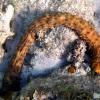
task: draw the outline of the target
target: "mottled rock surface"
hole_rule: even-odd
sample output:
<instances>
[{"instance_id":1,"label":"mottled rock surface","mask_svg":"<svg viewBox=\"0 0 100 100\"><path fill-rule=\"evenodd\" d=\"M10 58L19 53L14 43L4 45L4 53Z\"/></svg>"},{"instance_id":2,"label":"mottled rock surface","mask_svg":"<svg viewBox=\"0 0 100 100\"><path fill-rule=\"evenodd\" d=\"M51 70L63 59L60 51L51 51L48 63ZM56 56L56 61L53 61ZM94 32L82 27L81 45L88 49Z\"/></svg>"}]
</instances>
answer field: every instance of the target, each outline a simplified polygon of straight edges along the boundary
<instances>
[{"instance_id":1,"label":"mottled rock surface","mask_svg":"<svg viewBox=\"0 0 100 100\"><path fill-rule=\"evenodd\" d=\"M89 68L90 60L89 56L86 52L86 46L85 42L79 39L78 38L75 34L75 32L69 29L62 26L60 26L47 32L43 41L41 38L40 33L37 33L38 37L39 37L36 45L31 46L24 63L21 75L21 84L22 88L21 91L15 92L11 95L12 100L30 100L30 98L33 100L44 100L45 97L46 99L47 100L60 100L66 100L65 98L67 98L67 100L78 100L77 98L81 98L79 100L83 100L84 96L83 95L85 92L86 93L85 97L90 98L87 100L92 100L93 93L100 93L100 77L98 76L95 77L91 76L91 72L87 74L87 68ZM99 5L97 9L97 5L100 4L99 0L93 1L95 0L1 0L0 5L0 55L2 63L0 65L0 77L1 86L2 82L3 75L7 67L7 63L13 54L14 51L20 39L23 35L29 24L44 13L47 12L52 11L69 12L73 14L77 14L79 16L83 18L91 23L94 23L98 31L99 31L100 25L99 17L100 13ZM83 68L83 67L77 70L77 73L71 74L68 73L67 70L70 65L70 63L68 62L70 62L77 65L77 66L81 64L82 65L86 66ZM83 48L79 57L80 58L75 58L75 62L72 58L79 52L72 50L72 46L74 49L74 46L78 48ZM7 37L12 35L15 34L15 36L10 39L7 39L7 41L4 46L5 50L5 56L4 54L4 50L2 47L2 45ZM76 40L80 41L78 45L74 45ZM81 97L78 91L85 91L84 92L84 93L82 92L82 96ZM10 10L10 13L9 10L4 10L8 7ZM5 16L8 16L7 20L6 20ZM48 99L49 96L52 99ZM68 94L69 90L71 92ZM71 95L73 94L73 95L71 99ZM95 21L94 18L94 14L95 16ZM4 59L2 58L4 55ZM65 97L63 96L68 95ZM85 76L82 75L85 74ZM72 93L77 93L75 94ZM10 8L9 7L10 4Z\"/></svg>"}]
</instances>

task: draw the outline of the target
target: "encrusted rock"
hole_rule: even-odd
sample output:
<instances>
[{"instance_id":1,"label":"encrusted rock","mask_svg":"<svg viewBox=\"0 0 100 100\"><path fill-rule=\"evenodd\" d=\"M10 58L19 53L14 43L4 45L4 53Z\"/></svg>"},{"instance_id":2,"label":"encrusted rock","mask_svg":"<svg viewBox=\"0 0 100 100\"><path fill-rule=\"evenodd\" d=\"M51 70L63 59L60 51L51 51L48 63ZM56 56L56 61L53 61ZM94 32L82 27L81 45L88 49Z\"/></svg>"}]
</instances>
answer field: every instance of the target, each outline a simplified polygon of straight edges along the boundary
<instances>
[{"instance_id":1,"label":"encrusted rock","mask_svg":"<svg viewBox=\"0 0 100 100\"><path fill-rule=\"evenodd\" d=\"M2 12L0 16L0 57L1 59L4 55L4 51L2 47L3 44L7 38L8 37L14 35L14 33L10 31L10 22L13 16L14 12L14 7L12 5L8 5L6 9L6 12L4 13Z\"/></svg>"},{"instance_id":2,"label":"encrusted rock","mask_svg":"<svg viewBox=\"0 0 100 100\"><path fill-rule=\"evenodd\" d=\"M70 63L71 61L71 66L65 68L67 69L69 73L76 73L78 75L86 75L88 71L89 72L90 71L90 67L86 64L84 63L86 48L86 46L84 41L78 39L77 38L73 44L72 43L71 50L69 52L67 59Z\"/></svg>"}]
</instances>

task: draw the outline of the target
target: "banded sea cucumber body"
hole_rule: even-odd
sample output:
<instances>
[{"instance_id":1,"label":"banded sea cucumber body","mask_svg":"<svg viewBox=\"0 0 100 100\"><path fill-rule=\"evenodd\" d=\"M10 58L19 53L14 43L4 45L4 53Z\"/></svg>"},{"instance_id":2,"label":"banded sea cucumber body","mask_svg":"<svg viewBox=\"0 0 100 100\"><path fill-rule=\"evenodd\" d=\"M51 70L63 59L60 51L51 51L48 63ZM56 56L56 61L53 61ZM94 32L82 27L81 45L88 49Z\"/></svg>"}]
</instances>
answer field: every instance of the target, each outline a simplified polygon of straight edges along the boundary
<instances>
[{"instance_id":1,"label":"banded sea cucumber body","mask_svg":"<svg viewBox=\"0 0 100 100\"><path fill-rule=\"evenodd\" d=\"M40 31L43 31L45 33L48 29L56 27L62 25L71 29L75 31L79 37L85 41L86 41L86 42L93 51L93 57L91 62L91 66L90 67L94 69L94 71L98 74L100 74L100 37L97 32L96 32L94 27L88 22L81 18L76 15L71 15L73 14L68 13L52 12L54 13L49 13L44 15L36 20L37 21L32 22L30 26L28 28L18 46L14 56L13 56L9 66L9 69L7 73L6 74L7 78L5 79L9 80L14 79L11 77L17 77L21 70L22 65L24 61L24 59L27 53L29 48L33 42L35 42L36 36L35 32L36 33Z\"/></svg>"}]
</instances>

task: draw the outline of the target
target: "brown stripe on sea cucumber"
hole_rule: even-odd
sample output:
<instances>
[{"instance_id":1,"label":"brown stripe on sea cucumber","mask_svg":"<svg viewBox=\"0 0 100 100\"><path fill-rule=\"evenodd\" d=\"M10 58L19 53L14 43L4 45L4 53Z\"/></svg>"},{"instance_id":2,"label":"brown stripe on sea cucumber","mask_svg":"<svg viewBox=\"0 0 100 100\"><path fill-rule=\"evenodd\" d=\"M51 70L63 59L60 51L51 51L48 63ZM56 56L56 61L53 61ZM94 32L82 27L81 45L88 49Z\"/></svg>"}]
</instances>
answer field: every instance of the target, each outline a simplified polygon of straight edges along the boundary
<instances>
[{"instance_id":1,"label":"brown stripe on sea cucumber","mask_svg":"<svg viewBox=\"0 0 100 100\"><path fill-rule=\"evenodd\" d=\"M27 53L29 48L33 42L35 42L36 37L34 36L36 36L36 32L40 32L38 31L45 29L43 28L49 29L53 27L56 27L60 25L63 25L71 29L76 30L78 34L77 35L82 39L87 42L90 48L93 49L93 50L95 54L92 60L91 66L95 71L96 72L99 74L100 74L100 57L99 59L100 55L100 37L95 30L95 28L88 22L81 18L76 15L73 15L69 13L52 12L54 13L47 14L44 16L43 16L35 21L33 22L32 23L28 28L20 43L19 44L19 45L10 63L8 72L6 74L5 79L9 76L9 79L13 79L11 78L13 77L14 80L14 76L15 77L20 75L16 75L21 71L22 65L24 61L24 59ZM11 73L14 71L12 70L17 70L16 73L12 76ZM10 80L5 80L8 81L8 84L12 83L10 82L12 81L13 83L13 80L9 81ZM31 38L30 36L31 33Z\"/></svg>"}]
</instances>

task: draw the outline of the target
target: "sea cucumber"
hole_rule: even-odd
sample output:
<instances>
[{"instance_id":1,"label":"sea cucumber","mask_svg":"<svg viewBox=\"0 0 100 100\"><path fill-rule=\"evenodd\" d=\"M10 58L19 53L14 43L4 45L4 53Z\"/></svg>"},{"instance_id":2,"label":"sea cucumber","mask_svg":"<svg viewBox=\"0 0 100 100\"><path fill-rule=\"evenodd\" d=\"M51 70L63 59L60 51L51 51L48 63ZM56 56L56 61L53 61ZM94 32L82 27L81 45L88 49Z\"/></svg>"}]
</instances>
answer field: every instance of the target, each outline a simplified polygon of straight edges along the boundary
<instances>
[{"instance_id":1,"label":"sea cucumber","mask_svg":"<svg viewBox=\"0 0 100 100\"><path fill-rule=\"evenodd\" d=\"M89 22L84 20L84 19L77 16L78 15L73 15L69 13L53 12L51 13L47 13L33 22L31 24L28 28L18 46L14 56L12 58L10 64L8 68L8 70L5 75L6 82L7 81L11 83L12 80L16 80L16 77L19 77L19 74L21 70L23 62L24 62L24 59L28 51L28 50L32 43L35 43L36 37L36 33L40 31L43 31L44 33L49 29L60 26L61 25L62 25L71 29L75 31L77 35L87 43L91 50L93 50L93 57L91 63L91 68L93 68L96 73L99 74L100 74L100 37L97 32L96 32L94 27Z\"/></svg>"}]
</instances>

